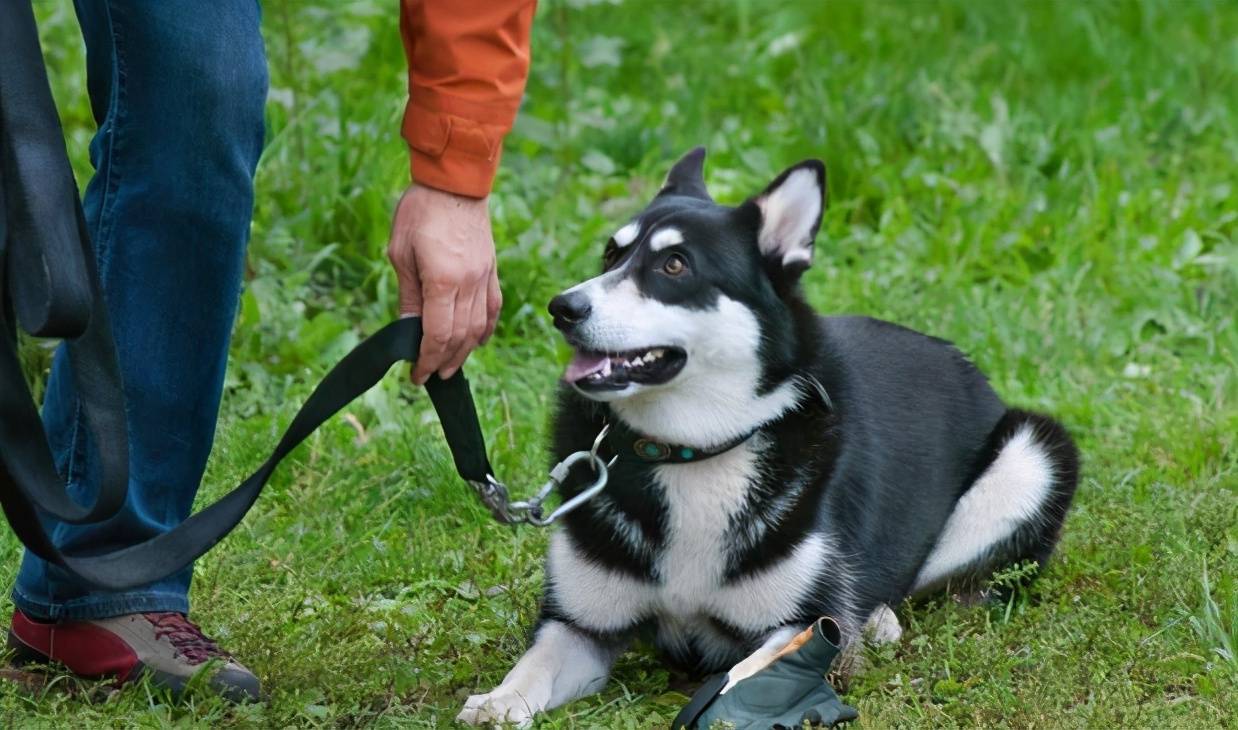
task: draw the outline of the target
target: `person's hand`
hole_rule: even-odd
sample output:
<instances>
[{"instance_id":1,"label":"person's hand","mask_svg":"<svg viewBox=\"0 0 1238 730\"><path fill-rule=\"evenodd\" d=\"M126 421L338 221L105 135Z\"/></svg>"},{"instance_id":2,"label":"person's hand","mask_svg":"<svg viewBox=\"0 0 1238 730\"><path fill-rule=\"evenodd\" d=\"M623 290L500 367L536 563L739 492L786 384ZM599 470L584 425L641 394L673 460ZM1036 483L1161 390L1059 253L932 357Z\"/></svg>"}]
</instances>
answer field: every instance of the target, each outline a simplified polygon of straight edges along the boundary
<instances>
[{"instance_id":1,"label":"person's hand","mask_svg":"<svg viewBox=\"0 0 1238 730\"><path fill-rule=\"evenodd\" d=\"M470 198L414 184L405 191L396 208L387 254L397 274L399 289L399 311L401 316L422 316L423 336L419 356L412 375L414 381L422 385L434 372L446 379L459 369L471 351L487 340L493 332L501 306L501 297L487 198Z\"/></svg>"}]
</instances>

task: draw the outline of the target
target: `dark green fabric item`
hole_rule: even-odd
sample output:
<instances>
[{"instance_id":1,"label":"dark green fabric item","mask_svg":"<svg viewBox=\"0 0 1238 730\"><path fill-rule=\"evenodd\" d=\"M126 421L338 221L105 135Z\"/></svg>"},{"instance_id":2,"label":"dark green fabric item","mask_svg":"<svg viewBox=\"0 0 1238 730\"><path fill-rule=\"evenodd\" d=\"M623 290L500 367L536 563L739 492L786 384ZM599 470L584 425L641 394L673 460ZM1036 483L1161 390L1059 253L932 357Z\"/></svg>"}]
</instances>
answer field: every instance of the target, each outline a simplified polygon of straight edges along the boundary
<instances>
[{"instance_id":1,"label":"dark green fabric item","mask_svg":"<svg viewBox=\"0 0 1238 730\"><path fill-rule=\"evenodd\" d=\"M723 695L718 694L726 683L726 675L719 675L706 682L674 721L673 730L706 730L719 721L728 723L737 730L770 730L774 728L799 729L806 720L816 726L832 726L855 719L859 715L854 708L841 702L824 676L839 653L839 633L836 623L823 617L814 624L812 637L799 649L780 658L754 675L741 681Z\"/></svg>"}]
</instances>

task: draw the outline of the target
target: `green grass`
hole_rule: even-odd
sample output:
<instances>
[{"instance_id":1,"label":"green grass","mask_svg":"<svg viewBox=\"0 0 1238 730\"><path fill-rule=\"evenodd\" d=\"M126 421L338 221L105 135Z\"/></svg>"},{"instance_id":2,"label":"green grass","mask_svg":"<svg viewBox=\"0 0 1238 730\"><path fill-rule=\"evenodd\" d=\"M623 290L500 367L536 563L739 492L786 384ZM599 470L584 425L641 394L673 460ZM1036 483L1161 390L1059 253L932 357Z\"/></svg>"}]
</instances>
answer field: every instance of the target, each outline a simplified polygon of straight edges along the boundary
<instances>
[{"instance_id":1,"label":"green grass","mask_svg":"<svg viewBox=\"0 0 1238 730\"><path fill-rule=\"evenodd\" d=\"M822 156L830 169L831 201L805 289L821 311L872 314L951 339L975 359L1010 403L1055 413L1075 432L1085 458L1082 483L1056 560L1037 582L997 606L963 607L944 599L901 609L905 639L880 651L844 694L862 713L857 727L1221 727L1238 725L1238 248L1238 5L1222 2L965 3L546 1L539 12L528 100L508 145L493 204L506 302L497 336L468 366L497 469L520 490L544 479L547 408L564 355L543 311L551 294L595 270L603 239L653 193L673 157L699 142L710 147L707 176L717 198L737 202L801 157ZM109 697L102 687L57 677L44 689L0 682L0 715L8 725L447 726L467 694L497 683L522 650L542 582L543 531L496 526L454 475L425 396L394 375L349 410L366 435L337 418L297 453L238 531L197 565L193 596L197 618L264 678L271 702L234 710L203 696L177 703L139 689ZM273 84L246 288L216 447L200 502L212 500L256 467L311 386L344 351L393 315L395 288L383 255L392 205L407 175L398 134L403 64L392 3L267 0L265 21ZM648 652L625 655L603 694L549 714L539 727L664 728L685 698L668 689L668 674ZM69 3L39 3L45 41L79 173L90 134L80 47ZM8 536L1 578L11 580L18 549Z\"/></svg>"}]
</instances>

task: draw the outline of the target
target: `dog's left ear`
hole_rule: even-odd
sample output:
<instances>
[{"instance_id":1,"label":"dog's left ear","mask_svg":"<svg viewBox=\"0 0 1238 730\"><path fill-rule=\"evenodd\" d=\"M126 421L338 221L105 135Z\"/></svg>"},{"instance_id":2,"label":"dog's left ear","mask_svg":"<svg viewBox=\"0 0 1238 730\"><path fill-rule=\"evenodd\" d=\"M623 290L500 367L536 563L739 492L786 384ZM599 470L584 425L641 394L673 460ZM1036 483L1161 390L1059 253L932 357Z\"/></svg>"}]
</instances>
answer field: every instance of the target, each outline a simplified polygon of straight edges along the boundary
<instances>
[{"instance_id":1,"label":"dog's left ear","mask_svg":"<svg viewBox=\"0 0 1238 730\"><path fill-rule=\"evenodd\" d=\"M744 206L759 215L758 242L760 252L767 262L793 283L811 264L814 240L819 229L826 201L826 169L823 162L814 159L804 161L784 171L760 194L746 202Z\"/></svg>"},{"instance_id":2,"label":"dog's left ear","mask_svg":"<svg viewBox=\"0 0 1238 730\"><path fill-rule=\"evenodd\" d=\"M706 188L703 175L703 167L706 154L706 149L702 146L698 146L685 154L671 169L662 188L657 195L678 195L697 198L708 201L713 201Z\"/></svg>"}]
</instances>

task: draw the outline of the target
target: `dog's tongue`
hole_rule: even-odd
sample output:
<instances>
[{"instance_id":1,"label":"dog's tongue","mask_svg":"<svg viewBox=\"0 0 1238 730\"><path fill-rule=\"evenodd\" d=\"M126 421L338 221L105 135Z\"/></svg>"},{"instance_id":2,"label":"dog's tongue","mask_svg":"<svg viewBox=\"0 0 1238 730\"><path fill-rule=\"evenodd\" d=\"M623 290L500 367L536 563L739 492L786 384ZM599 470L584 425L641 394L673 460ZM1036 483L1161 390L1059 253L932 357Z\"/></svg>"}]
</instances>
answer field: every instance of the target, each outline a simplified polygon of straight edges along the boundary
<instances>
[{"instance_id":1,"label":"dog's tongue","mask_svg":"<svg viewBox=\"0 0 1238 730\"><path fill-rule=\"evenodd\" d=\"M578 381L596 372L605 372L610 364L610 359L605 354L584 352L578 350L574 354L564 374L564 379L570 383Z\"/></svg>"}]
</instances>

